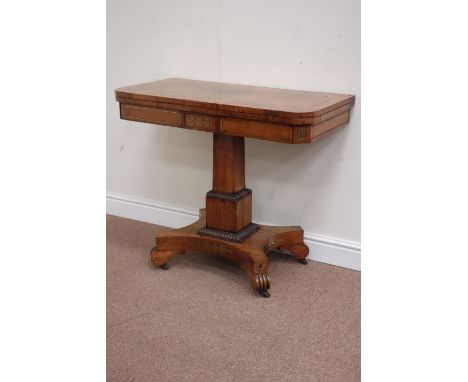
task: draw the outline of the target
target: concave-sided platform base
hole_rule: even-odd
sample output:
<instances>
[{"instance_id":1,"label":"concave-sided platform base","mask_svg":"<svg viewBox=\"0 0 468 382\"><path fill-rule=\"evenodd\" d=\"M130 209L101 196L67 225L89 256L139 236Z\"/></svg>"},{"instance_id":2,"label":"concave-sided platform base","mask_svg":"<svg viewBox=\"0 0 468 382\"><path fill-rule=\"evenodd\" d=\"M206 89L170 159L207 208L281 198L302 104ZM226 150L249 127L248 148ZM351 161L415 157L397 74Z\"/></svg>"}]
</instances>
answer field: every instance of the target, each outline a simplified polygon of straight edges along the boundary
<instances>
[{"instance_id":1,"label":"concave-sided platform base","mask_svg":"<svg viewBox=\"0 0 468 382\"><path fill-rule=\"evenodd\" d=\"M199 231L206 225L205 209L201 209L199 221L182 228L163 231L156 234L156 245L151 252L151 259L152 263L167 270L167 262L172 256L184 254L186 250L209 253L222 256L238 262L247 275L254 290L259 292L265 297L269 297L268 289L271 283L268 271L268 259L267 254L272 251L290 251L294 257L304 263L310 249L303 242L305 232L298 226L270 226L260 225L260 229L241 243L232 242L199 235Z\"/></svg>"}]
</instances>

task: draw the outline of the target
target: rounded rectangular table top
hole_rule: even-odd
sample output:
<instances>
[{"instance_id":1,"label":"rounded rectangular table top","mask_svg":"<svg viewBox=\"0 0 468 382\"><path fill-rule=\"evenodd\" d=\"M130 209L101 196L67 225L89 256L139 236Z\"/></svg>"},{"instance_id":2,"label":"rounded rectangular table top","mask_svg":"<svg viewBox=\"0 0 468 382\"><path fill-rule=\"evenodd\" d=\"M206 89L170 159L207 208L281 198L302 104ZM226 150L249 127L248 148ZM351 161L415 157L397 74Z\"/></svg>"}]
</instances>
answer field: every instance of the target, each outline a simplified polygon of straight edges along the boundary
<instances>
[{"instance_id":1,"label":"rounded rectangular table top","mask_svg":"<svg viewBox=\"0 0 468 382\"><path fill-rule=\"evenodd\" d=\"M350 111L354 103L354 95L291 90L219 83L173 78L120 88L116 90L116 98L120 105L120 115L122 119L183 128L221 134L254 138L289 143L309 143L345 124L349 121Z\"/></svg>"},{"instance_id":2,"label":"rounded rectangular table top","mask_svg":"<svg viewBox=\"0 0 468 382\"><path fill-rule=\"evenodd\" d=\"M221 83L173 78L151 82L116 89L116 96L119 101L130 99L135 103L139 100L144 101L162 102L168 104L202 108L207 110L229 111L241 114L251 114L295 119L316 117L346 105L352 106L354 102L354 95L292 90Z\"/></svg>"}]
</instances>

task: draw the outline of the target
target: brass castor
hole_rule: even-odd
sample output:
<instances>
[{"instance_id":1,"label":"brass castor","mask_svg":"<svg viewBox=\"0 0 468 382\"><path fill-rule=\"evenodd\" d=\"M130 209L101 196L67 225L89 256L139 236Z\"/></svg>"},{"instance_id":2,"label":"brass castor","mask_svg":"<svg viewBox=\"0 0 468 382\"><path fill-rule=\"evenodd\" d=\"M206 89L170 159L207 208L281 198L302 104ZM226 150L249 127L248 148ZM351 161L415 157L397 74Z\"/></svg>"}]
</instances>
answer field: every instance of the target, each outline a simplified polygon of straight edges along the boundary
<instances>
[{"instance_id":1,"label":"brass castor","mask_svg":"<svg viewBox=\"0 0 468 382\"><path fill-rule=\"evenodd\" d=\"M301 259L299 260L301 264L307 265L307 259L303 258L305 259Z\"/></svg>"},{"instance_id":2,"label":"brass castor","mask_svg":"<svg viewBox=\"0 0 468 382\"><path fill-rule=\"evenodd\" d=\"M266 298L269 298L270 296L270 292L269 294L268 290L264 289L260 289L262 290L259 290L260 295L261 295Z\"/></svg>"},{"instance_id":3,"label":"brass castor","mask_svg":"<svg viewBox=\"0 0 468 382\"><path fill-rule=\"evenodd\" d=\"M169 265L166 263L160 266L160 268L164 270L168 270L169 269Z\"/></svg>"}]
</instances>

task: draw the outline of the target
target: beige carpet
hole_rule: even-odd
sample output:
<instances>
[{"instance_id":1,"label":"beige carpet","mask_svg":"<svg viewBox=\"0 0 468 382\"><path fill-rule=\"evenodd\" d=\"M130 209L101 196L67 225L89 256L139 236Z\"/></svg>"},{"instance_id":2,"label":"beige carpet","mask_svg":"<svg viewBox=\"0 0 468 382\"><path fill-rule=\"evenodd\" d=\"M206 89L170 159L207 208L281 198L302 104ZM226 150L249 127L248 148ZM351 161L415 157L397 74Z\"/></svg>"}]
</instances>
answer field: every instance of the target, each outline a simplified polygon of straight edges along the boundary
<instances>
[{"instance_id":1,"label":"beige carpet","mask_svg":"<svg viewBox=\"0 0 468 382\"><path fill-rule=\"evenodd\" d=\"M236 264L222 258L205 254L191 253L171 259L168 271L153 267L149 261L149 252L154 242L154 231L162 228L153 225L107 215L107 381L263 381L360 381L360 273L312 261L306 267L289 257L274 254L270 256L271 298L262 298L252 290L245 274Z\"/></svg>"}]
</instances>

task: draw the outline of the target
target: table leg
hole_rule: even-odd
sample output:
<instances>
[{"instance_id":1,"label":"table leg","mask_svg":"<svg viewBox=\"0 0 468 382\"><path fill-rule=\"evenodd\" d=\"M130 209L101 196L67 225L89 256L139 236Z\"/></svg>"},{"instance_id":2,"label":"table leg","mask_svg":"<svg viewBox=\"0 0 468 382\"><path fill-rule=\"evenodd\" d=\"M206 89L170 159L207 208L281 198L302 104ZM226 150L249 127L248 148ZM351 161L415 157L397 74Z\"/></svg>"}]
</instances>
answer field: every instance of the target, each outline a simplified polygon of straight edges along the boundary
<instances>
[{"instance_id":1,"label":"table leg","mask_svg":"<svg viewBox=\"0 0 468 382\"><path fill-rule=\"evenodd\" d=\"M167 268L167 262L171 257L183 254L188 250L200 253L209 253L227 258L237 262L246 273L253 289L265 297L269 297L269 292L271 281L269 273L269 264L268 253L279 250L288 250L298 259L305 259L308 253L308 248L303 241L303 231L299 226L283 227L259 225L258 231L240 243L199 235L200 229L206 225L206 209L201 209L199 220L193 224L179 229L173 229L157 232L156 237L156 245L151 252L151 261L157 266Z\"/></svg>"},{"instance_id":2,"label":"table leg","mask_svg":"<svg viewBox=\"0 0 468 382\"><path fill-rule=\"evenodd\" d=\"M252 190L245 188L245 158L244 137L237 137L213 133L213 189L206 194L206 209L200 210L200 218L196 223L180 229L163 231L156 234L156 245L151 252L151 259L154 264L164 269L168 269L167 262L171 257L182 254L187 250L199 252L206 252L225 257L238 262L247 275L253 289L265 297L269 297L269 290L271 282L268 270L269 261L267 255L270 251L279 250L288 250L298 259L305 264L309 250L303 241L303 230L299 227L281 227L265 226L252 223Z\"/></svg>"}]
</instances>

